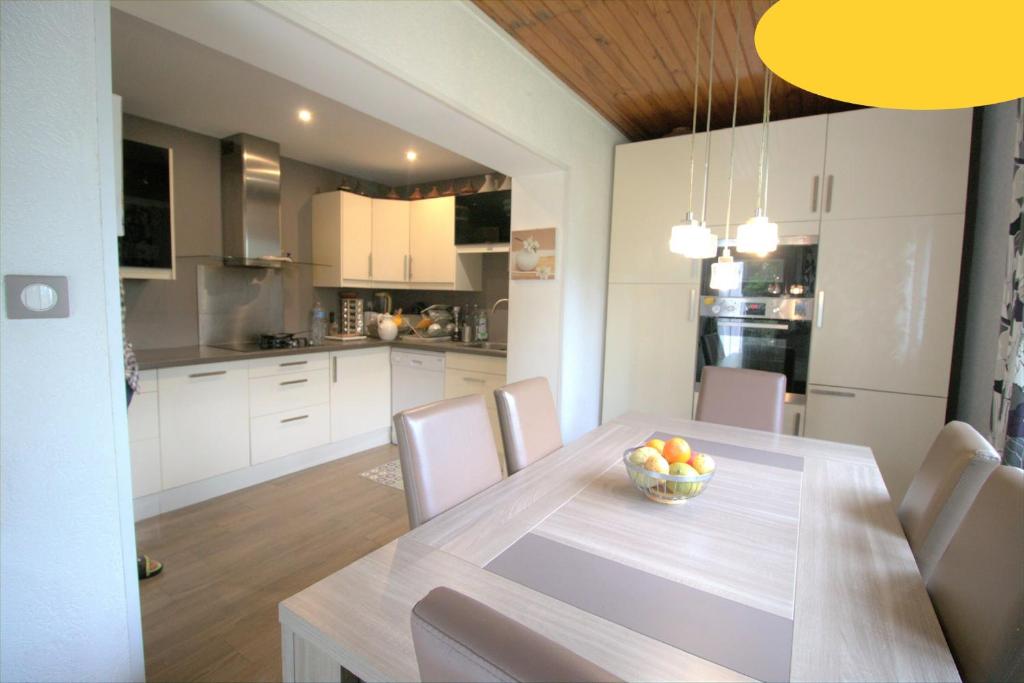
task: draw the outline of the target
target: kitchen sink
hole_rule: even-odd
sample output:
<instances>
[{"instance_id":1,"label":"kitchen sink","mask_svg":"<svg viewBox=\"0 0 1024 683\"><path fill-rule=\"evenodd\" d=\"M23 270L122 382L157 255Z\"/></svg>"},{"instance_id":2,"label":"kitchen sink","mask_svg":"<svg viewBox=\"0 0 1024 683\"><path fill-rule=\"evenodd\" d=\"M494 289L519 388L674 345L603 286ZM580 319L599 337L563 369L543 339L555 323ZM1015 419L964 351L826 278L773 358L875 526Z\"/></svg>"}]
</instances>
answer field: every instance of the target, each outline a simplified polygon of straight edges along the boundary
<instances>
[{"instance_id":1,"label":"kitchen sink","mask_svg":"<svg viewBox=\"0 0 1024 683\"><path fill-rule=\"evenodd\" d=\"M489 349L492 350L507 351L507 343L493 342L462 342L461 345L471 348Z\"/></svg>"}]
</instances>

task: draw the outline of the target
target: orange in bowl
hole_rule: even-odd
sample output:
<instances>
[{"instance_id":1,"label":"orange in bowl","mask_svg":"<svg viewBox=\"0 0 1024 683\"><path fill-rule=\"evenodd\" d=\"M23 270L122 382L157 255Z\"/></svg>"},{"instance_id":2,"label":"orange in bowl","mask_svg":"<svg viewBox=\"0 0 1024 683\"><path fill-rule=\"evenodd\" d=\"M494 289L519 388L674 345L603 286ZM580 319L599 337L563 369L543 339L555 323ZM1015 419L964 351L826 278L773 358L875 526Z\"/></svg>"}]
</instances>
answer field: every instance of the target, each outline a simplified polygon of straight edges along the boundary
<instances>
[{"instance_id":1,"label":"orange in bowl","mask_svg":"<svg viewBox=\"0 0 1024 683\"><path fill-rule=\"evenodd\" d=\"M674 437L665 443L662 454L665 459L670 465L676 463L688 463L692 453L690 445L682 437Z\"/></svg>"},{"instance_id":2,"label":"orange in bowl","mask_svg":"<svg viewBox=\"0 0 1024 683\"><path fill-rule=\"evenodd\" d=\"M664 440L654 438L647 441L645 446L653 448L658 451L659 454L663 452L665 444Z\"/></svg>"}]
</instances>

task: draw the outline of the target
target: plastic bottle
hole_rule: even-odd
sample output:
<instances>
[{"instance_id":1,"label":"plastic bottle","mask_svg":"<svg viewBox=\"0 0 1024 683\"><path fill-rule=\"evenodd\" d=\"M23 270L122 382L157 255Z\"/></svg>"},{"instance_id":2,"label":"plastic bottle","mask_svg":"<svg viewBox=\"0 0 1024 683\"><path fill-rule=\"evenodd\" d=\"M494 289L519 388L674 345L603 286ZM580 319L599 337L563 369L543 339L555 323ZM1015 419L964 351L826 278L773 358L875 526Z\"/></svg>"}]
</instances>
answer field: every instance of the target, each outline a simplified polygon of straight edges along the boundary
<instances>
[{"instance_id":1,"label":"plastic bottle","mask_svg":"<svg viewBox=\"0 0 1024 683\"><path fill-rule=\"evenodd\" d=\"M317 299L312 311L312 319L310 333L310 343L315 346L324 344L327 327L327 314Z\"/></svg>"},{"instance_id":2,"label":"plastic bottle","mask_svg":"<svg viewBox=\"0 0 1024 683\"><path fill-rule=\"evenodd\" d=\"M488 313L486 309L482 309L477 313L476 322L476 341L486 342L489 338L488 329Z\"/></svg>"}]
</instances>

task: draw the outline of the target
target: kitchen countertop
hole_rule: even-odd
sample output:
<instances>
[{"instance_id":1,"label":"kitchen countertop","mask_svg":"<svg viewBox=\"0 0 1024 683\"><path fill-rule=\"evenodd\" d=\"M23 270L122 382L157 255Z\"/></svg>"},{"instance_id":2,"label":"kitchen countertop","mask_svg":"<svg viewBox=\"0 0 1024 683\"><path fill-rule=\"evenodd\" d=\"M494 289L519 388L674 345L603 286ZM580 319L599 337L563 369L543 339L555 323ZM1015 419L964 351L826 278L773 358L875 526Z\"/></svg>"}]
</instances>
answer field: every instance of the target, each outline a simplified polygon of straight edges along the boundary
<instances>
[{"instance_id":1,"label":"kitchen countertop","mask_svg":"<svg viewBox=\"0 0 1024 683\"><path fill-rule=\"evenodd\" d=\"M442 353L454 352L505 358L507 354L504 350L480 348L475 348L459 342L446 341L440 342L425 342L417 338L402 337L390 342L372 338L342 342L328 341L323 345L297 348L259 350L248 352L235 351L208 346L191 346L156 349L137 350L136 355L140 370L146 370L222 362L314 353L339 351L386 346Z\"/></svg>"}]
</instances>

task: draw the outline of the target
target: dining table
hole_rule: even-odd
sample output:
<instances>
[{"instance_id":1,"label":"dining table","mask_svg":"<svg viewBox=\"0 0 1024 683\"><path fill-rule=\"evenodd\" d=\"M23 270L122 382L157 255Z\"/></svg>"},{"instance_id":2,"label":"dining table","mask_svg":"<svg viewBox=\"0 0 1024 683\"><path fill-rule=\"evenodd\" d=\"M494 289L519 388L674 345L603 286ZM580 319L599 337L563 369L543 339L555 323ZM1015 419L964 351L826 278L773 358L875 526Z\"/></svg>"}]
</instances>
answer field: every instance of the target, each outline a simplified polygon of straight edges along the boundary
<instances>
[{"instance_id":1,"label":"dining table","mask_svg":"<svg viewBox=\"0 0 1024 683\"><path fill-rule=\"evenodd\" d=\"M865 447L671 417L632 413L610 420L536 462L280 603L284 681L420 681L410 622L413 606L435 587L445 586L470 596L627 681L955 681L961 680L872 451ZM649 500L634 485L623 462L624 453L653 437L683 436L694 450L710 454L716 463L715 476L697 496L675 506Z\"/></svg>"}]
</instances>

